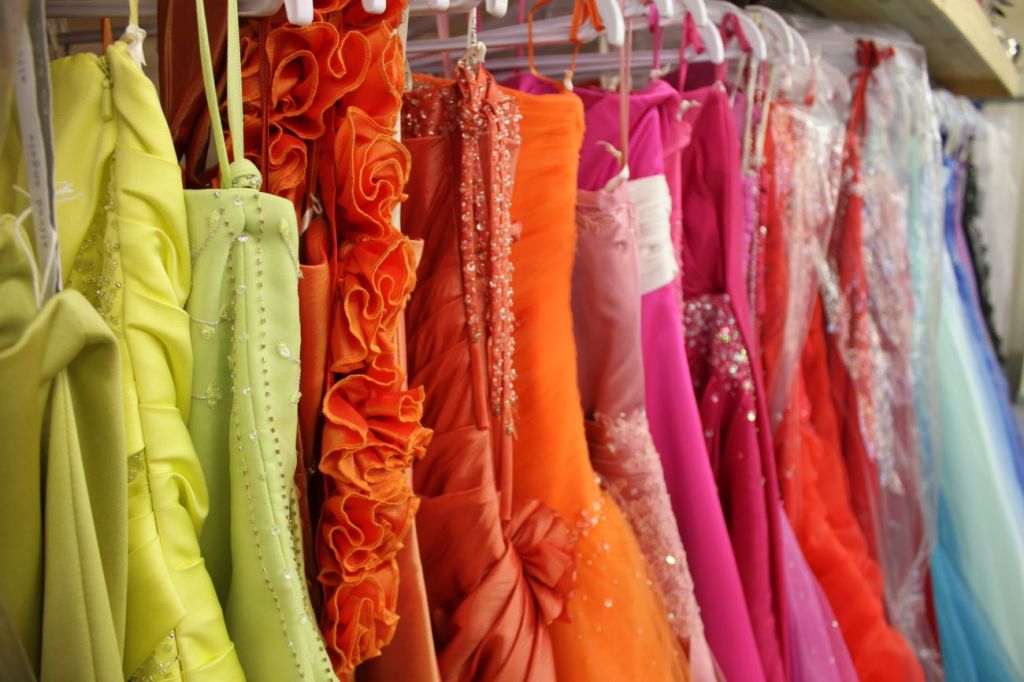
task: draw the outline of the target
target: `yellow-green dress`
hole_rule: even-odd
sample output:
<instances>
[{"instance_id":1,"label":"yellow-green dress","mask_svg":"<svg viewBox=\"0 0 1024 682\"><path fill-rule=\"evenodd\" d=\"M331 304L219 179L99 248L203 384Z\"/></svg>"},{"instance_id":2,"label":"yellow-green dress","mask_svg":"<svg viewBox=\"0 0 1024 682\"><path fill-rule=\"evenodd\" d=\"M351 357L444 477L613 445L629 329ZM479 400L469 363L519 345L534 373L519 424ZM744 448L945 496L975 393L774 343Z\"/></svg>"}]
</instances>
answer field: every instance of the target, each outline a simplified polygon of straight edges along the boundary
<instances>
[{"instance_id":1,"label":"yellow-green dress","mask_svg":"<svg viewBox=\"0 0 1024 682\"><path fill-rule=\"evenodd\" d=\"M234 161L229 163L220 119L203 11L198 11L200 49L214 142L220 167L220 188L185 191L192 256L192 290L188 303L195 360L189 429L212 491L209 522L200 539L225 610L228 627L248 678L254 681L320 680L337 681L307 595L295 482L299 391L300 327L298 289L298 236L294 207L288 199L260 192L261 180L255 165L244 158L237 11L234 0L228 0L227 106Z\"/></svg>"},{"instance_id":2,"label":"yellow-green dress","mask_svg":"<svg viewBox=\"0 0 1024 682\"><path fill-rule=\"evenodd\" d=\"M126 570L128 556L123 426L117 341L103 320L78 291L61 292L37 308L28 253L29 238L23 231L22 248L16 242L14 217L0 215L0 385L4 390L0 411L0 493L6 520L0 526L0 678L7 680L112 680L120 678L125 626Z\"/></svg>"},{"instance_id":3,"label":"yellow-green dress","mask_svg":"<svg viewBox=\"0 0 1024 682\"><path fill-rule=\"evenodd\" d=\"M197 542L209 504L203 473L186 426L193 392L190 320L184 309L192 278L183 186L171 139L153 84L129 55L127 44L117 41L101 56L82 54L57 60L52 64L53 108L57 186L62 197L56 207L65 286L82 292L105 319L120 346L125 431L128 509L128 574L127 615L123 673L128 678L226 682L245 678L226 628L223 613Z\"/></svg>"}]
</instances>

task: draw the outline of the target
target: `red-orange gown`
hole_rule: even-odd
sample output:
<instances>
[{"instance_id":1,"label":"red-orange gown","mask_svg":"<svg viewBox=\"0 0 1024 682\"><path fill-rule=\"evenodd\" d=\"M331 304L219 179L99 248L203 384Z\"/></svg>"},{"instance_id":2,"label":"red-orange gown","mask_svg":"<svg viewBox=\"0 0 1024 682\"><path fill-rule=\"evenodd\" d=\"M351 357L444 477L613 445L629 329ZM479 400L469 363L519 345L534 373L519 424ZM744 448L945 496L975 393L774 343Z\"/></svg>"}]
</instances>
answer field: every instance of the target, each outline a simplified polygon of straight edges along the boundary
<instances>
[{"instance_id":1,"label":"red-orange gown","mask_svg":"<svg viewBox=\"0 0 1024 682\"><path fill-rule=\"evenodd\" d=\"M518 395L514 469L514 498L540 498L570 522L576 545L576 585L568 608L569 621L556 621L550 626L558 681L629 680L688 680L688 663L669 626L664 605L652 581L637 542L621 510L602 489L590 464L576 371L576 356L570 291L576 241L575 206L578 161L583 133L583 109L580 100L571 93L536 95L508 90L517 100L522 114L521 129L522 140L513 191L512 220L521 224L522 236L513 244L516 390Z\"/></svg>"},{"instance_id":2,"label":"red-orange gown","mask_svg":"<svg viewBox=\"0 0 1024 682\"><path fill-rule=\"evenodd\" d=\"M761 324L762 349L768 395L787 389L778 387L784 354L793 354L796 364L785 410L773 434L785 507L805 558L828 597L860 679L866 682L920 680L922 671L904 637L887 622L883 600L883 579L878 563L870 556L868 540L853 511L848 474L843 456L840 420L834 410L823 307L815 294L804 348L785 348L787 326L800 323L789 319L791 279L787 248L794 249L794 258L806 253L801 244L790 244L789 239L799 239L788 232L786 181L778 182L771 170L782 151L775 137L795 134L787 125L785 104L777 104L765 143L767 183L765 252L765 304ZM817 286L810 278L797 286Z\"/></svg>"},{"instance_id":3,"label":"red-orange gown","mask_svg":"<svg viewBox=\"0 0 1024 682\"><path fill-rule=\"evenodd\" d=\"M517 105L512 98L499 92L487 71L460 62L454 82L418 76L415 88L404 96L403 139L413 158L407 199L402 211L404 233L424 243L416 290L407 308L408 358L412 385L426 388L423 422L435 432L425 458L414 465L414 486L422 501L417 519L424 572L441 677L446 680L554 681L555 662L547 624L564 612L572 582L574 564L568 525L551 509L532 499L512 497L512 458L519 455L521 443L513 445L513 331L510 250L512 235L509 207L519 134Z\"/></svg>"}]
</instances>

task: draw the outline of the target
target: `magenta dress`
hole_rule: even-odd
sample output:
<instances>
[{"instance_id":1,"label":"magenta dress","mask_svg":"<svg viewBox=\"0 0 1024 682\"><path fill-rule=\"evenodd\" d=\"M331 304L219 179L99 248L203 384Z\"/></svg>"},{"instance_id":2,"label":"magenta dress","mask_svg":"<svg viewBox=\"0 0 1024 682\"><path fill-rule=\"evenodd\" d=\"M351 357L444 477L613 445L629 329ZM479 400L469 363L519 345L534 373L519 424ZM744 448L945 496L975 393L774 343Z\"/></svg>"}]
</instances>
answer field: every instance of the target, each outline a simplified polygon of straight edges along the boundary
<instances>
[{"instance_id":1,"label":"magenta dress","mask_svg":"<svg viewBox=\"0 0 1024 682\"><path fill-rule=\"evenodd\" d=\"M702 103L686 112L693 121L693 138L682 154L682 259L687 352L704 435L727 521L766 680L777 682L787 680L788 618L781 525L782 519L773 452L759 366L751 360L751 319L744 280L743 215L738 139L728 97L722 89L713 86L685 92L685 97Z\"/></svg>"}]
</instances>

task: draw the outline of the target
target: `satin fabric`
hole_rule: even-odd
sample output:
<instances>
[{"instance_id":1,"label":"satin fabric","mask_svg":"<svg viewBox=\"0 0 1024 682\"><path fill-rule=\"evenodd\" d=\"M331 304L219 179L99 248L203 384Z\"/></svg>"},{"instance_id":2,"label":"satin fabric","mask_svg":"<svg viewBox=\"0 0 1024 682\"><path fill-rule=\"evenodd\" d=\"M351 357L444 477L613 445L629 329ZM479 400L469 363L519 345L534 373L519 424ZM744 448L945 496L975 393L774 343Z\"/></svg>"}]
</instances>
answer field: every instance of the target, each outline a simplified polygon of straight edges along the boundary
<instances>
[{"instance_id":1,"label":"satin fabric","mask_svg":"<svg viewBox=\"0 0 1024 682\"><path fill-rule=\"evenodd\" d=\"M263 181L254 164L244 157L239 41L235 0L228 0L227 119L235 160L229 164L202 13L198 25L205 91L219 165L220 189L188 190L185 197L193 257L193 290L187 307L192 323L195 354L193 404L189 428L214 495L208 524L201 537L204 554L211 558L211 575L224 606L228 627L248 679L274 680L294 676L319 680L336 679L308 599L303 573L301 534L296 513L295 475L299 388L298 236L293 205L288 200L258 191Z\"/></svg>"},{"instance_id":2,"label":"satin fabric","mask_svg":"<svg viewBox=\"0 0 1024 682\"><path fill-rule=\"evenodd\" d=\"M84 292L118 337L121 351L125 438L128 456L129 554L124 676L143 676L165 670L172 678L229 680L242 678L242 670L226 629L222 611L201 555L198 536L210 504L204 476L186 427L191 403L193 355L189 336L190 322L184 307L190 288L191 263L180 171L153 85L129 55L125 43L114 42L103 57L83 54L56 61L52 68L56 170L57 181L71 183L77 195L58 205L62 268L67 286Z\"/></svg>"},{"instance_id":3,"label":"satin fabric","mask_svg":"<svg viewBox=\"0 0 1024 682\"><path fill-rule=\"evenodd\" d=\"M650 584L640 549L620 509L600 488L589 462L579 391L576 385L576 356L570 304L571 273L576 239L574 217L577 162L583 131L583 113L579 100L573 94L534 95L512 90L522 113L522 143L513 192L512 219L522 224L522 237L513 245L512 258L515 269L515 314L518 326L515 359L518 375L517 455L513 474L515 498L540 498L570 522L576 544L577 573L568 621L550 625L558 680L621 679L686 679L685 661L671 631L663 604Z\"/></svg>"},{"instance_id":4,"label":"satin fabric","mask_svg":"<svg viewBox=\"0 0 1024 682\"><path fill-rule=\"evenodd\" d=\"M301 535L291 516L296 505L294 483L299 367L299 331L297 240L293 208L288 201L247 188L217 190L189 190L186 199L192 243L196 245L192 293L187 308L192 319L195 359L193 405L189 428L215 501L200 540L226 612L227 624L249 679L280 679L300 673L314 679L335 679L312 613L303 576Z\"/></svg>"},{"instance_id":5,"label":"satin fabric","mask_svg":"<svg viewBox=\"0 0 1024 682\"><path fill-rule=\"evenodd\" d=\"M581 350L579 374L591 444L591 458L600 474L604 474L631 522L673 617L673 629L689 647L691 672L697 680L714 677L714 666L694 594L693 581L672 509L661 459L642 462L640 452L659 453L651 439L646 414L642 414L643 356L639 346L639 310L631 300L640 300L640 274L638 218L630 197L639 182L662 180L663 165L661 120L668 110L677 111L678 104L674 89L667 87L654 86L628 96L628 162L630 178L640 178L612 190L608 184L620 173L620 160L608 150L622 145L620 93L582 87L573 89L584 105L585 127L578 178L577 218L580 234L574 278L574 317L577 328L577 343ZM661 255L656 275L671 281L678 272L672 250L650 252ZM609 433L629 440L606 448ZM642 489L646 491L632 501L621 492ZM643 274L652 274L647 266Z\"/></svg>"},{"instance_id":6,"label":"satin fabric","mask_svg":"<svg viewBox=\"0 0 1024 682\"><path fill-rule=\"evenodd\" d=\"M653 289L643 291L641 310L646 403L651 432L661 457L673 508L688 557L707 638L726 679L762 679L764 675L736 562L709 458L686 353L685 332L680 300L683 274L677 263L674 276ZM660 141L664 180L655 175L629 182L630 193L639 210L641 242L649 241L648 250L640 249L641 267L646 259L679 261L682 236L682 153L691 140L694 118L680 116L681 96L666 80L653 80L645 90L664 94L656 97L660 135L647 137L653 145ZM646 156L654 151L637 139L634 154Z\"/></svg>"},{"instance_id":7,"label":"satin fabric","mask_svg":"<svg viewBox=\"0 0 1024 682\"><path fill-rule=\"evenodd\" d=\"M574 326L578 351L578 377L591 461L604 485L629 519L670 615L673 629L699 664L690 671L695 679L715 680L714 668L703 632L687 561L670 503L659 456L651 437L644 408L642 356L640 346L639 268L636 243L636 213L626 185L619 185L615 190L577 191L576 220L579 233L573 275L572 297Z\"/></svg>"},{"instance_id":8,"label":"satin fabric","mask_svg":"<svg viewBox=\"0 0 1024 682\"><path fill-rule=\"evenodd\" d=\"M555 661L547 624L564 612L575 564L567 525L550 509L530 499L512 507L512 484L505 467L515 455L510 437L515 424L505 420L504 387L512 369L502 354L511 342L513 326L496 312L510 309L509 216L510 180L518 150L518 109L513 98L498 91L486 70L459 62L455 82L419 77L405 100L404 142L413 160L402 231L425 244L418 270L419 285L408 307L408 346L411 383L426 388L424 423L435 432L425 458L414 467L415 487L422 499L417 521L440 673L444 680L555 680ZM475 204L476 186L496 188L485 204ZM496 358L502 363L502 376L496 376L488 369ZM478 263L476 253L489 253L487 260ZM453 534L467 540L453 545Z\"/></svg>"},{"instance_id":9,"label":"satin fabric","mask_svg":"<svg viewBox=\"0 0 1024 682\"><path fill-rule=\"evenodd\" d=\"M29 254L20 248L14 232L28 227L17 225L13 215L0 216L0 380L13 394L0 407L0 430L5 434L0 469L0 495L12 520L0 529L0 616L5 621L0 633L4 677L15 680L121 679L125 632L128 552L127 475L118 341L104 320L79 291L69 290L56 294L37 309ZM19 243L30 244L31 238L22 233Z\"/></svg>"}]
</instances>

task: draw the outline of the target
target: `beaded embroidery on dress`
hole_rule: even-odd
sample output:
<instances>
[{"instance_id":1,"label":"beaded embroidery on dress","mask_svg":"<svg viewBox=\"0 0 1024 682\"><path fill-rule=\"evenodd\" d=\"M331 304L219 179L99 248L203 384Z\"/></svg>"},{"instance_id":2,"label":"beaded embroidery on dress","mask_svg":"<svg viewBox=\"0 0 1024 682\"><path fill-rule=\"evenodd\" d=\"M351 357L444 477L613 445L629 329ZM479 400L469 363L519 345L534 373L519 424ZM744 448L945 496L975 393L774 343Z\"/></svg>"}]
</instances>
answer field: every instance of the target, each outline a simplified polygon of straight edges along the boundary
<instances>
[{"instance_id":1,"label":"beaded embroidery on dress","mask_svg":"<svg viewBox=\"0 0 1024 682\"><path fill-rule=\"evenodd\" d=\"M573 303L578 352L579 376L591 460L603 486L620 506L631 525L664 600L669 620L680 640L687 642L693 633L702 633L699 611L693 592L693 583L668 494L660 456L654 446L644 409L643 360L640 348L640 282L637 249L637 214L625 184L612 191L577 190L576 223L579 234L574 272Z\"/></svg>"}]
</instances>

